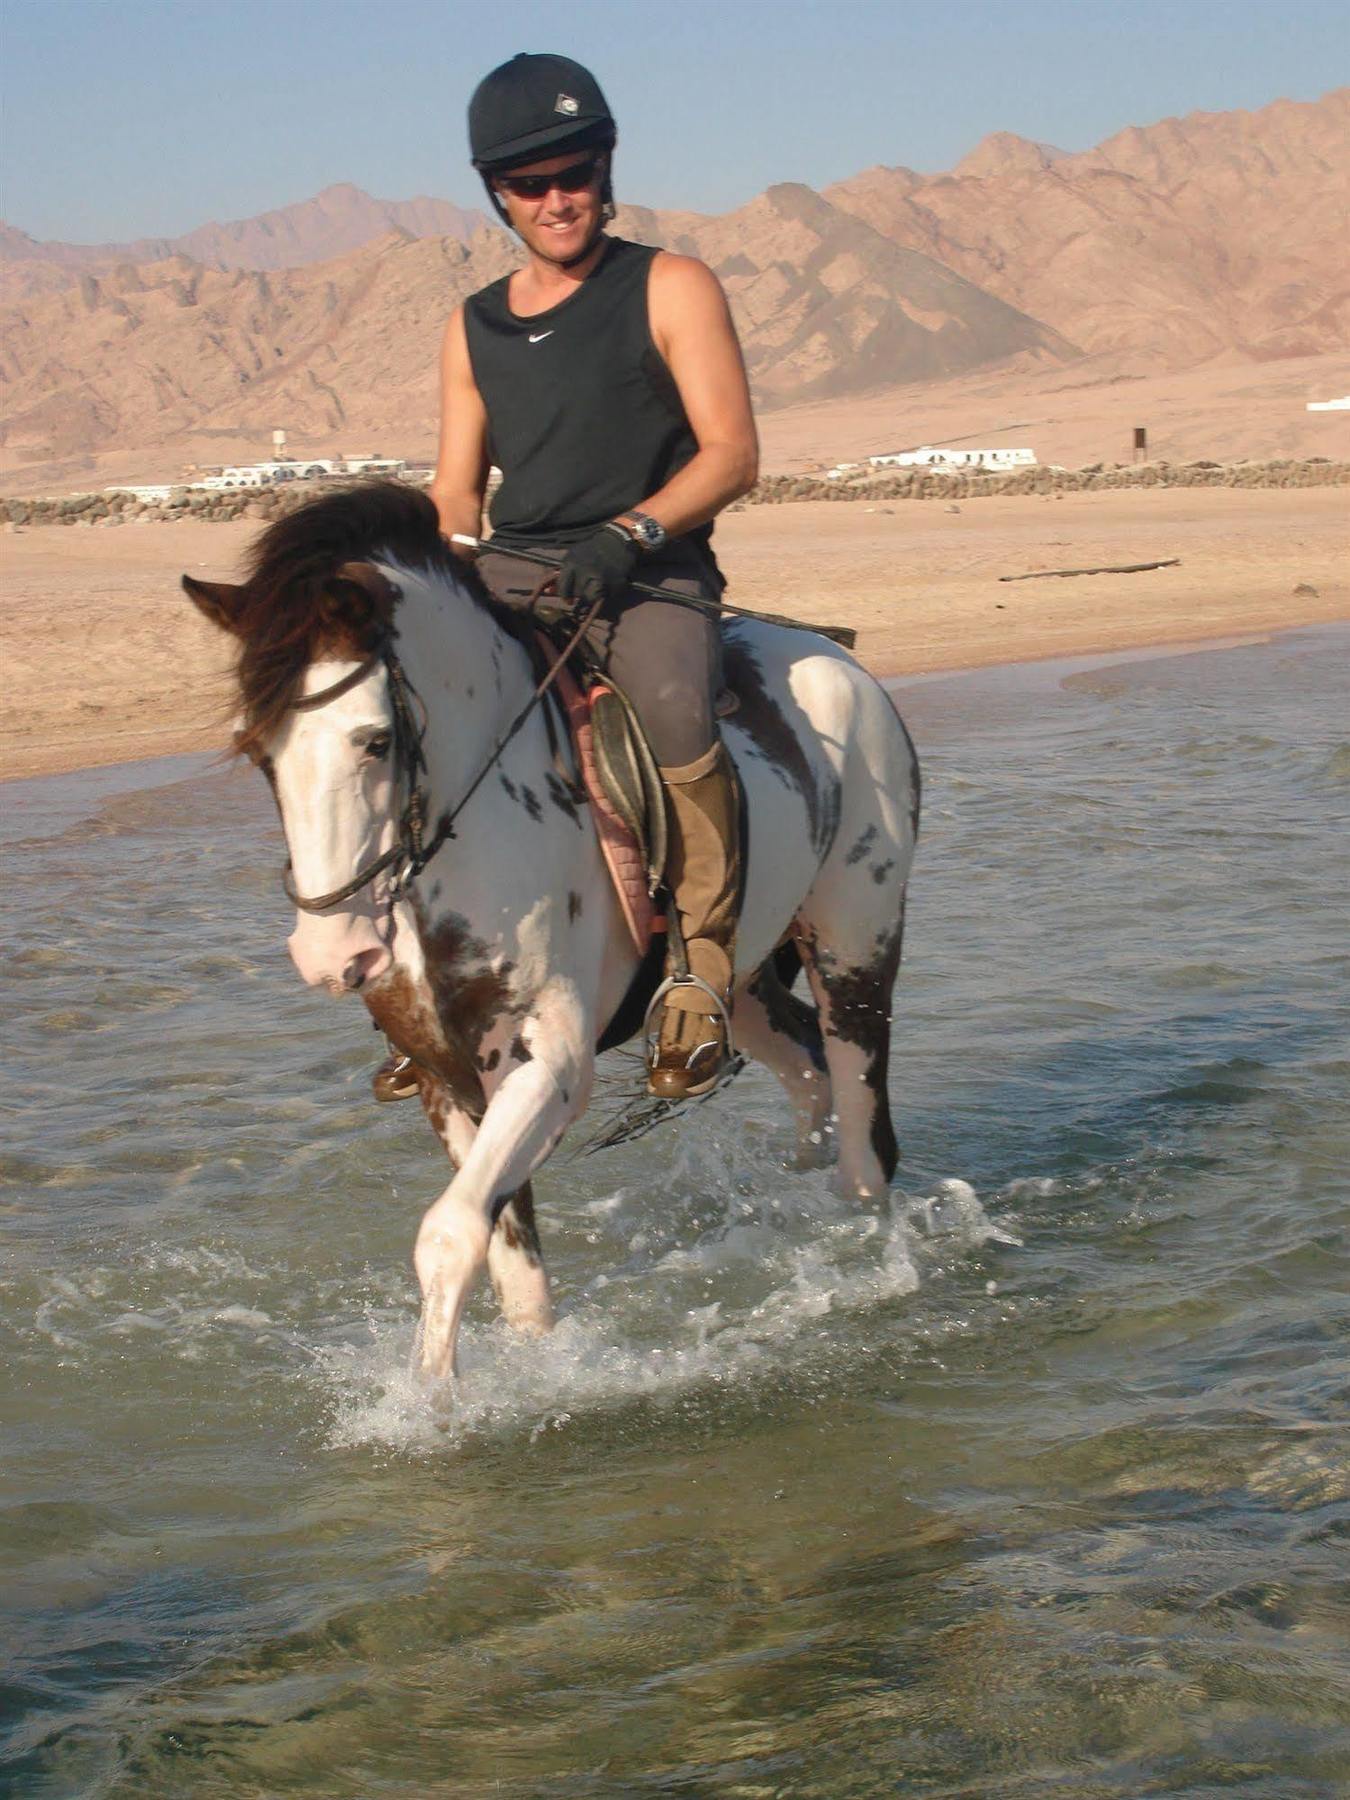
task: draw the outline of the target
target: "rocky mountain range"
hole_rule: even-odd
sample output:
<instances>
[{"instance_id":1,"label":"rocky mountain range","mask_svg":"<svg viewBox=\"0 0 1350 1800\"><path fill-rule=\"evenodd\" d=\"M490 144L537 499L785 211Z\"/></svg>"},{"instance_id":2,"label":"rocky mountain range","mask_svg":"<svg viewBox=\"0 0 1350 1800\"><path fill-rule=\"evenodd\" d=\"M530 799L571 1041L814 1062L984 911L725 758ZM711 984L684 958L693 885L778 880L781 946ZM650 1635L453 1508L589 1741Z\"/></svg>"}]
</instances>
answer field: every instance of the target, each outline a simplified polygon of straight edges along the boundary
<instances>
[{"instance_id":1,"label":"rocky mountain range","mask_svg":"<svg viewBox=\"0 0 1350 1800\"><path fill-rule=\"evenodd\" d=\"M177 238L146 238L120 244L78 245L41 241L0 222L0 266L11 294L21 286L24 275L37 276L37 268L26 271L16 265L50 265L69 270L94 270L127 263L137 264L183 257L214 269L276 270L329 260L359 250L372 240L396 231L415 237L449 236L465 241L488 222L483 212L424 196L405 201L379 200L349 182L329 186L313 198L248 219L208 224Z\"/></svg>"},{"instance_id":2,"label":"rocky mountain range","mask_svg":"<svg viewBox=\"0 0 1350 1800\"><path fill-rule=\"evenodd\" d=\"M905 247L921 250L1011 304L1053 325L1088 352L1124 352L1155 367L1185 367L1220 353L1255 359L1316 354L1350 341L1350 87L1312 103L1276 102L1256 112L1202 113L1124 131L1084 154L1070 155L1002 133L986 138L953 172L934 178L903 168L874 169L825 190L825 197Z\"/></svg>"},{"instance_id":3,"label":"rocky mountain range","mask_svg":"<svg viewBox=\"0 0 1350 1800\"><path fill-rule=\"evenodd\" d=\"M1350 286L1342 247L1350 214L1350 89L1313 103L1278 102L1255 113L1200 114L1121 134L1075 156L998 132L947 175L878 168L821 192L783 183L721 218L623 207L615 229L627 236L700 255L718 271L730 295L760 405L833 397L1001 365L1052 365L1091 355L1140 371L1188 367L1207 358L1270 359L1341 347L1350 339ZM514 244L503 231L444 201L383 202L341 185L299 206L170 241L93 247L42 245L6 227L0 241L0 457L9 470L66 465L110 449L219 445L226 458L283 424L297 443L369 444L404 453L435 441L437 352L443 320L459 298L513 266Z\"/></svg>"}]
</instances>

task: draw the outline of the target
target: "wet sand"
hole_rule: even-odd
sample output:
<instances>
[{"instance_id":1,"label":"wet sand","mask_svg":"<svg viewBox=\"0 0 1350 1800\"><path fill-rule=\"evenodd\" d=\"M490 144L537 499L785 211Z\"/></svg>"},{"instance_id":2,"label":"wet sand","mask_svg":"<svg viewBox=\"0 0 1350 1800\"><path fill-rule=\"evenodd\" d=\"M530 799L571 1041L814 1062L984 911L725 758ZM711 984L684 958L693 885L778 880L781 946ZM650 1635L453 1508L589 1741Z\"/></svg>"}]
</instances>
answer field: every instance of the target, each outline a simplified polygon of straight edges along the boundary
<instances>
[{"instance_id":1,"label":"wet sand","mask_svg":"<svg viewBox=\"0 0 1350 1800\"><path fill-rule=\"evenodd\" d=\"M1160 645L1181 645L1350 617L1350 499L1344 489L1171 489L982 499L963 502L804 503L750 508L720 521L717 542L734 601L815 621L853 625L862 661L878 675L902 675ZM32 528L0 537L0 663L6 672L0 718L0 768L12 779L225 745L230 707L229 643L197 616L178 589L181 572L231 579L256 525L187 523L106 528ZM1181 565L1140 574L1001 582L1000 576L1175 557Z\"/></svg>"}]
</instances>

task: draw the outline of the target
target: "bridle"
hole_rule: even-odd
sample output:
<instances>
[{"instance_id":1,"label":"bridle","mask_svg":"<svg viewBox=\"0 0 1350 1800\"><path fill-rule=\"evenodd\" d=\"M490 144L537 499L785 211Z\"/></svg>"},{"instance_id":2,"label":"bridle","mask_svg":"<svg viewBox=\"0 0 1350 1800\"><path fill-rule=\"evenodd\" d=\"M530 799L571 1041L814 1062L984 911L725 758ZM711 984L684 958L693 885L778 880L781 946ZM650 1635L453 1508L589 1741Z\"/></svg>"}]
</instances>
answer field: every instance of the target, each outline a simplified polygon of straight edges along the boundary
<instances>
[{"instance_id":1,"label":"bridle","mask_svg":"<svg viewBox=\"0 0 1350 1800\"><path fill-rule=\"evenodd\" d=\"M395 780L406 790L406 799L399 817L398 836L391 848L361 867L348 884L315 898L302 896L295 888L291 861L288 857L282 876L283 889L297 909L318 914L353 896L387 870L398 865L390 885L390 900L398 899L450 834L454 815L444 818L430 841L425 840L427 796L424 780L427 767L423 746L426 726L425 710L409 683L389 637L383 637L369 657L331 686L292 702L293 712L315 711L354 689L382 664L385 668L393 717L391 755ZM414 699L421 717L414 716Z\"/></svg>"},{"instance_id":2,"label":"bridle","mask_svg":"<svg viewBox=\"0 0 1350 1800\"><path fill-rule=\"evenodd\" d=\"M383 635L370 655L335 684L292 702L291 711L315 711L354 689L382 664L386 672L393 722L391 757L395 781L407 794L399 817L397 838L392 847L361 867L348 883L326 894L307 898L296 890L289 856L283 870L282 883L287 896L299 910L320 914L354 895L391 868L394 872L388 888L391 904L401 898L448 839L455 837L455 822L550 688L603 604L603 594L586 609L572 635L534 688L527 702L498 740L488 758L454 808L442 815L429 839L425 834L428 816L427 763L424 748L427 720L426 709L408 679L388 634ZM531 607L549 583L544 580L530 600Z\"/></svg>"}]
</instances>

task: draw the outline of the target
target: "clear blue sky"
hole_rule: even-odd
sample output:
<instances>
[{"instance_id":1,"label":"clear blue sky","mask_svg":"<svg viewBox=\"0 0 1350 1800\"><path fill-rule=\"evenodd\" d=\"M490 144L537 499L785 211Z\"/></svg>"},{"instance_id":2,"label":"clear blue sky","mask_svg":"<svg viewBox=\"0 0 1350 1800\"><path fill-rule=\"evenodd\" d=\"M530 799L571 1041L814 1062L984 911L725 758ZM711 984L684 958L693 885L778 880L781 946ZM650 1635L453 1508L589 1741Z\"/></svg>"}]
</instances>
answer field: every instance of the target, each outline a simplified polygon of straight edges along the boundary
<instances>
[{"instance_id":1,"label":"clear blue sky","mask_svg":"<svg viewBox=\"0 0 1350 1800\"><path fill-rule=\"evenodd\" d=\"M426 193L476 205L482 194L466 164L464 108L478 76L519 49L564 51L590 64L620 121L620 196L650 205L722 212L781 179L821 186L878 162L941 171L997 128L1080 150L1123 127L1189 111L1258 107L1277 97L1311 99L1350 78L1350 9L1343 0L750 0L572 0L560 5L448 0L0 0L0 217L40 238L98 242L180 232L298 201L346 179L385 199Z\"/></svg>"}]
</instances>

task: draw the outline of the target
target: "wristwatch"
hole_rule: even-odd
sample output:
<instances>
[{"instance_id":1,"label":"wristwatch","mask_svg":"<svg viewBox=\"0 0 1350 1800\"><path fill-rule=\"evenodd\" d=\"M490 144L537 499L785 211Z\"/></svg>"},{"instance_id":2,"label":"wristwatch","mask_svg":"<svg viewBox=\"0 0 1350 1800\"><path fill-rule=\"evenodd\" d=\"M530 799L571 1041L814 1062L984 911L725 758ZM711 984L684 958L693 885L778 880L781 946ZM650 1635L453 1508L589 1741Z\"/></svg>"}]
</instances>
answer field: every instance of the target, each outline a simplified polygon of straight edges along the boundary
<instances>
[{"instance_id":1,"label":"wristwatch","mask_svg":"<svg viewBox=\"0 0 1350 1800\"><path fill-rule=\"evenodd\" d=\"M649 553L660 549L666 544L668 535L665 528L652 516L637 510L630 510L616 521L638 545L644 552Z\"/></svg>"}]
</instances>

